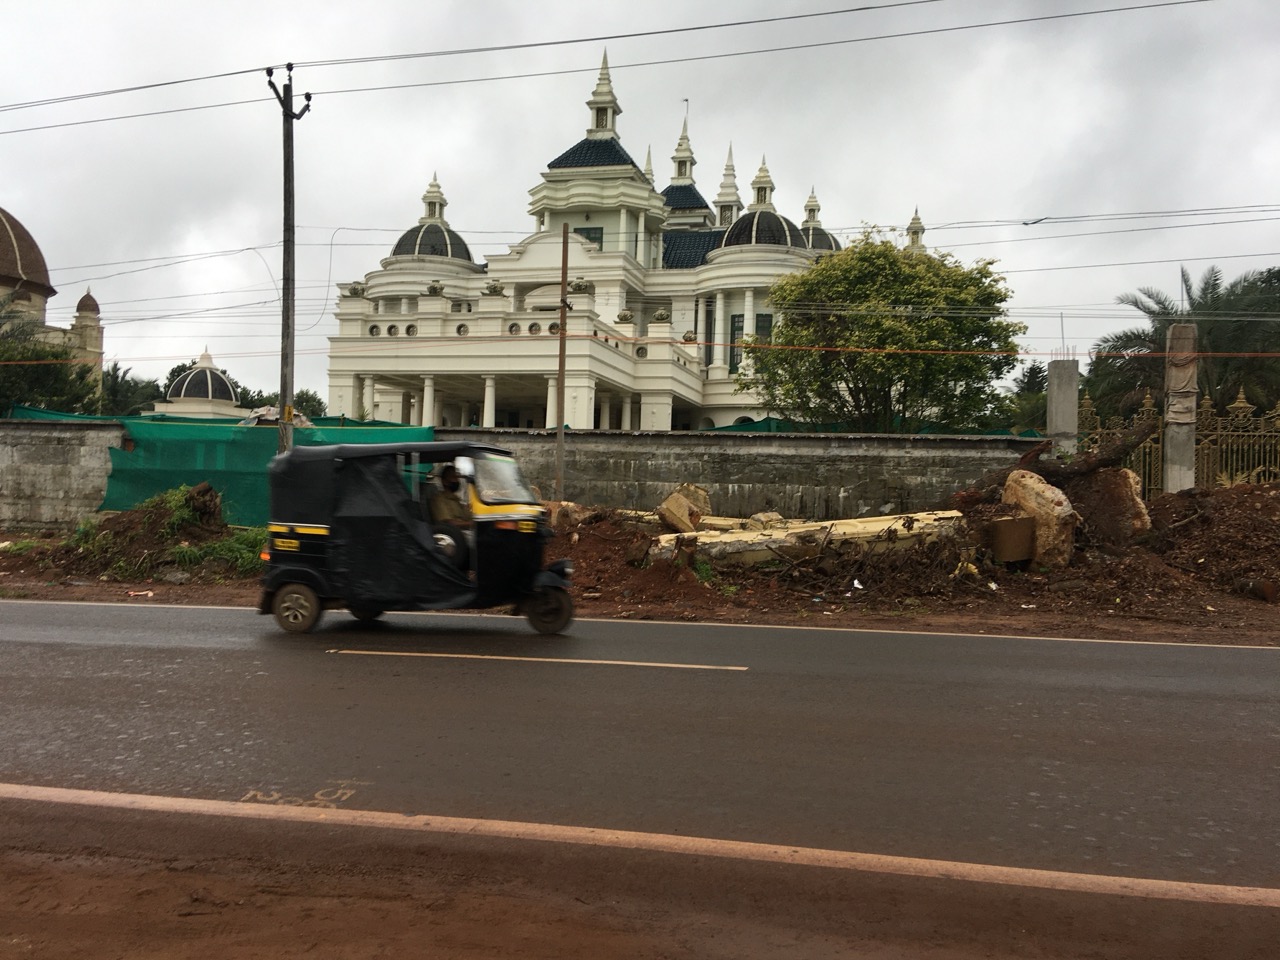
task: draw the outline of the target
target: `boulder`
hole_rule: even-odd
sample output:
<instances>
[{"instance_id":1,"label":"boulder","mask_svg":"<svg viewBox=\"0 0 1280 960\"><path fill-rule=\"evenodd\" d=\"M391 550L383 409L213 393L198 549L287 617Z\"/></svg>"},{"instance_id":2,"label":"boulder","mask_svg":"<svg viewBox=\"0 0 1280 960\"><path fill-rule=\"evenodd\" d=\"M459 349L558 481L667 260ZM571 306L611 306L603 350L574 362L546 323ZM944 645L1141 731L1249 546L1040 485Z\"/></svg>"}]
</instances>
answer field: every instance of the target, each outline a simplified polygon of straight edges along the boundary
<instances>
[{"instance_id":1,"label":"boulder","mask_svg":"<svg viewBox=\"0 0 1280 960\"><path fill-rule=\"evenodd\" d=\"M692 533L696 531L702 515L693 502L679 492L673 492L656 509L657 516L664 525L677 533Z\"/></svg>"},{"instance_id":2,"label":"boulder","mask_svg":"<svg viewBox=\"0 0 1280 960\"><path fill-rule=\"evenodd\" d=\"M757 530L763 530L778 526L785 522L784 518L779 514L775 512L762 512L754 514L750 517L746 525L746 529Z\"/></svg>"},{"instance_id":3,"label":"boulder","mask_svg":"<svg viewBox=\"0 0 1280 960\"><path fill-rule=\"evenodd\" d=\"M1058 488L1053 486L1037 474L1022 470L1015 470L1008 475L1002 494L1002 501L1016 506L1020 512L1035 519L1035 538L1033 562L1046 566L1064 566L1070 561L1074 545L1075 531L1080 519L1066 494Z\"/></svg>"}]
</instances>

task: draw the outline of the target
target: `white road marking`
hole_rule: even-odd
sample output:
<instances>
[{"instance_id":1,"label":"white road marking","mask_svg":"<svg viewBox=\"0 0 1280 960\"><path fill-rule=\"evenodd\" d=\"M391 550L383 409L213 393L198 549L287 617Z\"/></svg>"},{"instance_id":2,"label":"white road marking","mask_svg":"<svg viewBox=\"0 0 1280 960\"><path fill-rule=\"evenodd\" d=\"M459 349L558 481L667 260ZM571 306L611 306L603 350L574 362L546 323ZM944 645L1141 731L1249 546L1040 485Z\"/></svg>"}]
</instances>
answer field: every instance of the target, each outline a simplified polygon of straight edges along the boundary
<instances>
[{"instance_id":1,"label":"white road marking","mask_svg":"<svg viewBox=\"0 0 1280 960\"><path fill-rule=\"evenodd\" d=\"M1048 890L1214 904L1280 908L1280 889L1223 885L1046 870L686 836L524 822L305 807L116 793L0 783L0 800L32 801L104 808L381 829L531 841L709 857L880 874L992 884Z\"/></svg>"},{"instance_id":2,"label":"white road marking","mask_svg":"<svg viewBox=\"0 0 1280 960\"><path fill-rule=\"evenodd\" d=\"M607 660L576 658L525 657L515 656L421 652L382 651L347 649L332 649L325 652L332 654L363 656L407 657L484 660L622 666L700 670L739 671L750 670L747 666Z\"/></svg>"}]
</instances>

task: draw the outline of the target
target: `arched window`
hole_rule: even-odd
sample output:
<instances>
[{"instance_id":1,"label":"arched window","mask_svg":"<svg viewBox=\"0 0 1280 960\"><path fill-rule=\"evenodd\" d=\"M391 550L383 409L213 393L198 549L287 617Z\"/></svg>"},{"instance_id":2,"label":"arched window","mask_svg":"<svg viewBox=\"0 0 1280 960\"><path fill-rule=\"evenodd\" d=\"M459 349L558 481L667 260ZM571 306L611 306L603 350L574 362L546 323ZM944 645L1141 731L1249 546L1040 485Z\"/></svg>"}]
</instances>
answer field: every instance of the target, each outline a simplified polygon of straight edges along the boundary
<instances>
[{"instance_id":1,"label":"arched window","mask_svg":"<svg viewBox=\"0 0 1280 960\"><path fill-rule=\"evenodd\" d=\"M596 110L596 121L595 126L599 129L608 129L608 109L603 107Z\"/></svg>"},{"instance_id":2,"label":"arched window","mask_svg":"<svg viewBox=\"0 0 1280 960\"><path fill-rule=\"evenodd\" d=\"M377 324L372 325L368 328L368 332L371 337L376 337L380 336L381 332L381 328Z\"/></svg>"}]
</instances>

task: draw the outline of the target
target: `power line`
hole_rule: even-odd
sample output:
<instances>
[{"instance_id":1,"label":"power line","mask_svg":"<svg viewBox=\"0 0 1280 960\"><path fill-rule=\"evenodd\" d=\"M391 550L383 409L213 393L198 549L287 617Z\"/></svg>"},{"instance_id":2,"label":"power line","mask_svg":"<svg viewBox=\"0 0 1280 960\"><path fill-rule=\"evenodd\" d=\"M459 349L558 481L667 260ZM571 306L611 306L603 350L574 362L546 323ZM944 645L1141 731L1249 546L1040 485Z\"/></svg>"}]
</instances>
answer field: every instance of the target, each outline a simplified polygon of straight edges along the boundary
<instances>
[{"instance_id":1,"label":"power line","mask_svg":"<svg viewBox=\"0 0 1280 960\"><path fill-rule=\"evenodd\" d=\"M1214 2L1214 0L1161 0L1156 2L1095 10L1064 13L899 32L838 40L829 40L716 54L708 54L639 62L612 66L613 70L619 70L717 60L772 53L803 51L843 45L944 34L1003 26L1011 26ZM515 74L315 91L314 96L328 96L457 85L462 84L538 78L589 73L595 68L576 68ZM0 136L62 128L127 119L131 119L262 102L266 97L250 100L236 101L20 128L0 131ZM371 60L393 60L405 55L395 55Z\"/></svg>"}]
</instances>

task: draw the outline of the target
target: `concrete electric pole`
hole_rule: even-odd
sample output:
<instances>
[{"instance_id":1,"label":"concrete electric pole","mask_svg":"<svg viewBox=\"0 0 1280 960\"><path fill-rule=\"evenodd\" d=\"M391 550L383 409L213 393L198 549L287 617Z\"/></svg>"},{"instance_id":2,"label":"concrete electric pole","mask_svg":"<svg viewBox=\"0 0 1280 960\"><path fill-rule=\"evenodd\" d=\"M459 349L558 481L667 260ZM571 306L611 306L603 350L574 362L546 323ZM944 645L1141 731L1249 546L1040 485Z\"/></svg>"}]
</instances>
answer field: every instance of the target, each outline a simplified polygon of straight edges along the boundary
<instances>
[{"instance_id":1,"label":"concrete electric pole","mask_svg":"<svg viewBox=\"0 0 1280 960\"><path fill-rule=\"evenodd\" d=\"M294 352L294 257L295 224L294 219L294 165L293 124L310 110L311 93L304 93L305 104L301 111L293 111L292 63L286 66L287 75L282 91L275 84L271 67L266 70L269 85L281 106L283 121L283 252L282 287L281 377L278 403L279 427L278 452L283 453L293 446Z\"/></svg>"}]
</instances>

